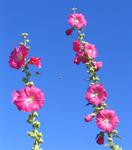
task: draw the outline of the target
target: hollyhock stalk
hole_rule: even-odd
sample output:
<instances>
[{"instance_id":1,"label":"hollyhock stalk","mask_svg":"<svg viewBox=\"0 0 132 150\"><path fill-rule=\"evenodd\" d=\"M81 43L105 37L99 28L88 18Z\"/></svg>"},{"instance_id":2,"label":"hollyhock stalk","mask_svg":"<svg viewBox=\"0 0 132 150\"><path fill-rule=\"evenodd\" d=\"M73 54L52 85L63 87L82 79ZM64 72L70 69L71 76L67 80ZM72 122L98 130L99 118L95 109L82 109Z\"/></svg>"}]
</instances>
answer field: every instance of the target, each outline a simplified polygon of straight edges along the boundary
<instances>
[{"instance_id":1,"label":"hollyhock stalk","mask_svg":"<svg viewBox=\"0 0 132 150\"><path fill-rule=\"evenodd\" d=\"M37 112L31 112L33 113L29 114L27 122L32 125L33 130L28 132L27 133L29 137L33 138L34 142L34 144L32 148L32 150L43 150L40 148L40 144L43 143L43 137L42 132L39 132L38 130L40 127L40 122L37 120L38 114ZM25 78L24 76L22 80L24 82L26 86L29 85L27 86L32 86L32 82L29 82L29 77L30 79L31 74L29 70L28 61L24 67L23 66L22 72L26 73L25 74ZM24 40L24 43L26 46L27 42L27 36L23 36Z\"/></svg>"},{"instance_id":2,"label":"hollyhock stalk","mask_svg":"<svg viewBox=\"0 0 132 150\"><path fill-rule=\"evenodd\" d=\"M76 54L74 60L74 64L75 62L78 66L81 62L86 66L89 77L88 81L90 81L90 86L87 91L85 97L86 98L88 102L87 105L92 105L93 107L93 112L92 112L88 115L85 117L85 121L88 122L92 121L94 117L100 119L99 116L100 112L104 112L106 115L106 118L105 117L104 119L105 123L104 124L103 120L98 120L100 124L99 125L100 129L102 130L98 135L96 142L101 145L102 144L104 144L104 137L107 136L108 138L108 144L104 145L114 150L122 150L122 148L114 143L113 140L113 138L117 138L119 137L116 128L118 124L119 123L118 118L115 113L112 113L115 111L107 110L106 111L107 106L106 101L107 97L107 93L105 89L101 83L99 77L97 76L97 72L99 71L103 64L102 62L99 62L94 59L97 57L97 53L95 45L91 44L88 42L84 40L85 35L84 33L84 29L83 29L86 24L87 20L86 22L84 15L80 14L79 13L79 17L82 16L82 20L84 21L84 24L80 24L82 25L79 29L80 22L77 20L76 22L72 22L75 20L70 19L73 17L74 19L77 13L76 12L76 8L74 9L73 7L73 14L71 14L69 19L68 21L69 25L75 27L75 30L73 31L77 31L77 37L75 41L78 41L75 43L74 41L73 46L74 44L73 49L74 50ZM109 118L107 118L107 117L111 117ZM103 126L101 125L102 123L103 125ZM110 126L113 125L115 126ZM108 112L108 116L107 114Z\"/></svg>"},{"instance_id":3,"label":"hollyhock stalk","mask_svg":"<svg viewBox=\"0 0 132 150\"><path fill-rule=\"evenodd\" d=\"M31 112L30 113L28 117L27 121L32 127L32 131L28 131L27 134L30 137L34 140L34 144L32 148L32 150L42 150L39 145L43 143L43 137L42 132L39 132L40 124L41 123L37 120L38 114L37 110L41 109L42 106L44 102L44 95L42 91L36 87L35 88L34 83L29 81L30 78L32 74L30 73L29 69L29 65L34 65L38 67L38 68L41 66L40 61L40 58L36 57L32 57L28 60L25 59L25 63L23 67L22 68L22 72L26 74L25 75L22 79L22 82L24 82L25 86L21 91L15 91L15 93L13 95L13 101L15 105L16 105L19 110L27 112ZM21 41L20 46L24 46L23 45L28 48L28 51L31 48L26 45L29 43L28 34L26 33L22 33L22 36L24 40L24 42L22 42ZM29 62L32 58L39 61L37 61L37 66L36 63L29 63Z\"/></svg>"}]
</instances>

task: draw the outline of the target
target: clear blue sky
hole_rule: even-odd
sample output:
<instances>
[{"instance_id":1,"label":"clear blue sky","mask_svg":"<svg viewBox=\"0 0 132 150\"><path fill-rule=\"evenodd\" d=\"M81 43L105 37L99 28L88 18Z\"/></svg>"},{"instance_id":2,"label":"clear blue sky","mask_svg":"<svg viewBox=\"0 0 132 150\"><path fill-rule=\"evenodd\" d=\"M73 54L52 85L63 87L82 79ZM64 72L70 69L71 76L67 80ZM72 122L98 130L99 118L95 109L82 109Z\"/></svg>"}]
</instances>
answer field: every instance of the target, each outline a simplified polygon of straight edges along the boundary
<instances>
[{"instance_id":1,"label":"clear blue sky","mask_svg":"<svg viewBox=\"0 0 132 150\"><path fill-rule=\"evenodd\" d=\"M43 62L42 75L38 78L33 78L37 87L43 89L46 95L46 104L40 112L41 130L44 134L45 145L43 143L43 150L103 150L104 148L97 145L94 139L96 135L99 131L95 125L95 122L88 124L84 123L84 118L91 110L91 108L85 106L86 102L84 95L89 84L89 83L82 80L87 77L85 68L83 65L77 66L73 64L74 53L72 50L72 41L77 36L67 37L65 35L65 30L69 27L67 23L67 17L73 6L79 7L80 12L84 13L88 21L88 25L85 30L87 40L92 43L96 44L99 54L98 60L102 60L104 65L99 74L102 81L109 94L108 103L111 109L115 109L119 115L120 123L118 128L123 140L118 142L123 146L123 150L131 150L131 141L132 125L131 121L132 109L132 55L132 46L131 42L132 38L132 20L131 16L132 12L132 0L112 0L108 1L104 0L73 0L69 1L59 0L21 0L0 0L0 49L1 53L0 58L0 118L0 150L30 150L32 144L32 140L26 136L26 131L30 130L30 126L26 123L27 113L19 112L12 103L11 96L14 89L20 89L24 86L21 81L22 73L19 71L11 69L8 65L8 55L21 39L20 36L21 32L28 32L30 36L30 43L31 49L30 56L41 56ZM57 79L59 75L63 76L62 80Z\"/></svg>"}]
</instances>

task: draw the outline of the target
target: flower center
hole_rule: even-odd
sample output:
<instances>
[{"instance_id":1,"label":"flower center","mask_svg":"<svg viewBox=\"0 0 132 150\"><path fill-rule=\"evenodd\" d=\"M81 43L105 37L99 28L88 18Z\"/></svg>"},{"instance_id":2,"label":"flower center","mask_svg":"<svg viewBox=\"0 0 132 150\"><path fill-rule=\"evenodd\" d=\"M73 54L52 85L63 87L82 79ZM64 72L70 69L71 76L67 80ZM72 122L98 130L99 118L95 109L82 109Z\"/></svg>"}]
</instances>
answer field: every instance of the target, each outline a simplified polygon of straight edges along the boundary
<instances>
[{"instance_id":1,"label":"flower center","mask_svg":"<svg viewBox=\"0 0 132 150\"><path fill-rule=\"evenodd\" d=\"M98 93L95 92L94 94L93 92L91 96L94 98L97 98L98 97Z\"/></svg>"},{"instance_id":2,"label":"flower center","mask_svg":"<svg viewBox=\"0 0 132 150\"><path fill-rule=\"evenodd\" d=\"M28 99L28 103L30 103L34 101L34 97L29 97Z\"/></svg>"},{"instance_id":3,"label":"flower center","mask_svg":"<svg viewBox=\"0 0 132 150\"><path fill-rule=\"evenodd\" d=\"M109 124L109 119L107 119L109 118L105 119L104 123L107 125Z\"/></svg>"},{"instance_id":4,"label":"flower center","mask_svg":"<svg viewBox=\"0 0 132 150\"><path fill-rule=\"evenodd\" d=\"M15 57L15 60L18 61L22 61L23 60L23 56L21 54L17 54Z\"/></svg>"},{"instance_id":5,"label":"flower center","mask_svg":"<svg viewBox=\"0 0 132 150\"><path fill-rule=\"evenodd\" d=\"M75 19L75 23L79 23L79 20L77 19Z\"/></svg>"},{"instance_id":6,"label":"flower center","mask_svg":"<svg viewBox=\"0 0 132 150\"><path fill-rule=\"evenodd\" d=\"M20 54L18 57L19 60L22 60L23 58L24 57Z\"/></svg>"}]
</instances>

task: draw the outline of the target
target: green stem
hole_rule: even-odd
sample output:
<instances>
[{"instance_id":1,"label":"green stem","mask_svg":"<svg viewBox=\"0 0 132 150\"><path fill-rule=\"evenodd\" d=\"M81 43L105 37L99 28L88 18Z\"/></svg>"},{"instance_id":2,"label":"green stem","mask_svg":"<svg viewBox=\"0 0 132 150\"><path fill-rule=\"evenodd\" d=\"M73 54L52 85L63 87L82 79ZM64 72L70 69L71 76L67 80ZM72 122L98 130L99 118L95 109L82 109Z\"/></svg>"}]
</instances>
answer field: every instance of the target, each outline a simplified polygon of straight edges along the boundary
<instances>
[{"instance_id":1,"label":"green stem","mask_svg":"<svg viewBox=\"0 0 132 150\"><path fill-rule=\"evenodd\" d=\"M33 127L32 131L30 131L27 133L29 137L33 138L34 140L34 144L32 148L32 150L43 150L40 148L40 144L43 143L42 133L37 130L40 128L40 122L37 120L38 114L37 112L34 112L30 114L29 115L27 122L32 125L32 129Z\"/></svg>"}]
</instances>

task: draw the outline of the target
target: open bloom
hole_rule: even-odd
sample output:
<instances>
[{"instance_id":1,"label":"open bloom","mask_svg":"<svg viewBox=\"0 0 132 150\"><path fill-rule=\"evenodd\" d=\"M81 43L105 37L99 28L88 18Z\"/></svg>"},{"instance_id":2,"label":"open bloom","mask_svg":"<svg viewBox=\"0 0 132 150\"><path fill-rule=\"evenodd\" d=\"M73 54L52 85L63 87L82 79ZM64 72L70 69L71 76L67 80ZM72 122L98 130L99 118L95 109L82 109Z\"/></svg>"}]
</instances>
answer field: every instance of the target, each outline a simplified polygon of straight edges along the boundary
<instances>
[{"instance_id":1,"label":"open bloom","mask_svg":"<svg viewBox=\"0 0 132 150\"><path fill-rule=\"evenodd\" d=\"M44 103L45 99L44 93L38 88L34 86L27 86L20 91L15 91L13 94L13 102L20 111L28 112L32 112L37 111L41 108Z\"/></svg>"},{"instance_id":2,"label":"open bloom","mask_svg":"<svg viewBox=\"0 0 132 150\"><path fill-rule=\"evenodd\" d=\"M87 57L91 57L91 58L95 59L97 55L97 51L95 45L89 43L85 43L84 48L85 54Z\"/></svg>"},{"instance_id":3,"label":"open bloom","mask_svg":"<svg viewBox=\"0 0 132 150\"><path fill-rule=\"evenodd\" d=\"M74 13L75 14L70 14L68 19L68 23L73 27L77 28L78 29L82 29L85 25L86 27L87 22L85 18L82 14Z\"/></svg>"},{"instance_id":4,"label":"open bloom","mask_svg":"<svg viewBox=\"0 0 132 150\"><path fill-rule=\"evenodd\" d=\"M22 45L23 46L18 46L20 47L16 48L11 52L9 60L9 65L13 68L18 69L25 65L26 58L28 54L28 50L26 46Z\"/></svg>"},{"instance_id":5,"label":"open bloom","mask_svg":"<svg viewBox=\"0 0 132 150\"><path fill-rule=\"evenodd\" d=\"M98 71L103 65L103 63L101 62L93 62L93 65L96 71Z\"/></svg>"},{"instance_id":6,"label":"open bloom","mask_svg":"<svg viewBox=\"0 0 132 150\"><path fill-rule=\"evenodd\" d=\"M75 40L73 43L73 50L76 52L78 52L82 50L82 45L80 41L79 40Z\"/></svg>"},{"instance_id":7,"label":"open bloom","mask_svg":"<svg viewBox=\"0 0 132 150\"><path fill-rule=\"evenodd\" d=\"M28 62L30 64L34 65L39 68L41 68L41 61L39 57L31 57Z\"/></svg>"},{"instance_id":8,"label":"open bloom","mask_svg":"<svg viewBox=\"0 0 132 150\"><path fill-rule=\"evenodd\" d=\"M93 104L95 106L101 105L106 99L107 97L107 93L102 84L91 84L86 93L85 97L89 103Z\"/></svg>"},{"instance_id":9,"label":"open bloom","mask_svg":"<svg viewBox=\"0 0 132 150\"><path fill-rule=\"evenodd\" d=\"M111 110L103 110L101 111L97 114L96 123L98 127L99 128L103 131L106 132L111 133L117 126L119 122L118 116L116 115L115 111Z\"/></svg>"}]
</instances>

